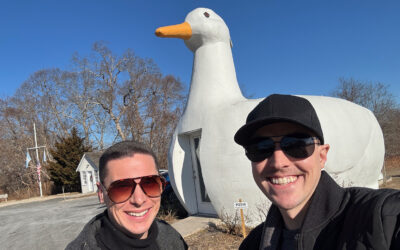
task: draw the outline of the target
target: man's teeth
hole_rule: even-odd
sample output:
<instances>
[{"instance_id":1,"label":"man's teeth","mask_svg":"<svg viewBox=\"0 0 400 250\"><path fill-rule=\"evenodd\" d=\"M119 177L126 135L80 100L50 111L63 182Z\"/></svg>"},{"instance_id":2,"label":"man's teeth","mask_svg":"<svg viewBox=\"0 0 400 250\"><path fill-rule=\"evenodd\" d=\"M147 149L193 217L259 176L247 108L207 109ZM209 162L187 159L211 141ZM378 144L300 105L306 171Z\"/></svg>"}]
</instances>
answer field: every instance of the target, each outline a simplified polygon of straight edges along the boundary
<instances>
[{"instance_id":1,"label":"man's teeth","mask_svg":"<svg viewBox=\"0 0 400 250\"><path fill-rule=\"evenodd\" d=\"M270 181L274 184L284 185L285 184L291 183L297 180L297 176L288 176L290 177L274 178L270 178Z\"/></svg>"},{"instance_id":2,"label":"man's teeth","mask_svg":"<svg viewBox=\"0 0 400 250\"><path fill-rule=\"evenodd\" d=\"M143 210L145 211L139 213L129 212L128 214L131 216L139 217L144 215L148 212L148 208L147 210Z\"/></svg>"}]
</instances>

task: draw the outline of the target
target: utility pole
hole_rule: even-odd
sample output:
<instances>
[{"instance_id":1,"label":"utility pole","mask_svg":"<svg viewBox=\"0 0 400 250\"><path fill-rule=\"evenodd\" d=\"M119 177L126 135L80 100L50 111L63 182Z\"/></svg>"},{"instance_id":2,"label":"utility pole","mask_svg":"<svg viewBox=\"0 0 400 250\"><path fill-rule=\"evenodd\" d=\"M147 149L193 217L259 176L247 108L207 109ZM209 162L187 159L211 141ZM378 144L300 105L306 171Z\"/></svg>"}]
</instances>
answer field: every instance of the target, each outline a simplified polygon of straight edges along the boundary
<instances>
[{"instance_id":1,"label":"utility pole","mask_svg":"<svg viewBox=\"0 0 400 250\"><path fill-rule=\"evenodd\" d=\"M36 150L37 166L37 170L38 178L40 193L40 197L44 196L42 194L41 174L41 167L39 157L37 143L36 131L35 122L34 124L34 132L35 146Z\"/></svg>"},{"instance_id":2,"label":"utility pole","mask_svg":"<svg viewBox=\"0 0 400 250\"><path fill-rule=\"evenodd\" d=\"M42 197L43 196L42 191L41 174L41 166L40 162L38 149L40 148L44 148L44 151L46 147L44 146L39 146L38 148L37 143L36 130L35 123L33 124L34 130L34 135L35 147L31 148L27 148L27 152L28 151L31 149L35 149L36 153L36 165L38 177L39 188L40 192L40 197ZM45 155L45 152L44 153Z\"/></svg>"}]
</instances>

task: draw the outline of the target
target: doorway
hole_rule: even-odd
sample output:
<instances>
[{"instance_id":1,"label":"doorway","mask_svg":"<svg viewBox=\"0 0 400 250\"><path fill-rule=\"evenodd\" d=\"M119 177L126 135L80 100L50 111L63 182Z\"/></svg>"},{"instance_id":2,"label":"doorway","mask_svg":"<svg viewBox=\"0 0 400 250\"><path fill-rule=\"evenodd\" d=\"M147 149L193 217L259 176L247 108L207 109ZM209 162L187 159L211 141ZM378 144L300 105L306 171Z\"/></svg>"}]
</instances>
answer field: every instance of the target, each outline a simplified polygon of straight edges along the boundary
<instances>
[{"instance_id":1,"label":"doorway","mask_svg":"<svg viewBox=\"0 0 400 250\"><path fill-rule=\"evenodd\" d=\"M90 171L88 171L88 190L89 192L93 192L94 191L93 186L94 185L93 180L93 173Z\"/></svg>"},{"instance_id":2,"label":"doorway","mask_svg":"<svg viewBox=\"0 0 400 250\"><path fill-rule=\"evenodd\" d=\"M207 191L204 182L200 160L200 154L201 132L199 131L190 135L190 145L192 162L193 172L193 178L195 182L196 197L197 203L198 212L201 214L211 214L215 215L216 212L212 205Z\"/></svg>"}]
</instances>

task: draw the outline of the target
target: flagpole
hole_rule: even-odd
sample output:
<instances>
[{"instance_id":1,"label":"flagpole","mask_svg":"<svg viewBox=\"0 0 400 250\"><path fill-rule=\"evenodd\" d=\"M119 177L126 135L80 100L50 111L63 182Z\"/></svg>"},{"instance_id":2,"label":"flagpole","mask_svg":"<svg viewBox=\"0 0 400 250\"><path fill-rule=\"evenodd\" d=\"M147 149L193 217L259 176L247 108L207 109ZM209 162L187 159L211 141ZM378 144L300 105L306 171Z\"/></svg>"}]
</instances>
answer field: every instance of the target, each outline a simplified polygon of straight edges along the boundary
<instances>
[{"instance_id":1,"label":"flagpole","mask_svg":"<svg viewBox=\"0 0 400 250\"><path fill-rule=\"evenodd\" d=\"M37 143L36 130L35 123L33 124L34 128L34 136L36 152L37 164L37 170L39 186L40 193L40 197L44 196L42 194L42 190L41 175L40 170L41 172L41 167L39 159L38 148Z\"/></svg>"}]
</instances>

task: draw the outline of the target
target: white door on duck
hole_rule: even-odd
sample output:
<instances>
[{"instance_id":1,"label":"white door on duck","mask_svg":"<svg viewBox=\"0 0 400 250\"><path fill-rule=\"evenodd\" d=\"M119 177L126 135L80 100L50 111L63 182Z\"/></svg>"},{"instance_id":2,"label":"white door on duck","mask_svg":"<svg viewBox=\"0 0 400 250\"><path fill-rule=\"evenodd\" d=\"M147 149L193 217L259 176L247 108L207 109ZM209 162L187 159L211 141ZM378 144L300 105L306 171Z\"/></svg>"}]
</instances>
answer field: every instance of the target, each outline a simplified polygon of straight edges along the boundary
<instances>
[{"instance_id":1,"label":"white door on duck","mask_svg":"<svg viewBox=\"0 0 400 250\"><path fill-rule=\"evenodd\" d=\"M211 214L215 216L216 212L212 205L205 186L204 182L201 168L199 151L201 138L201 132L197 132L190 135L190 144L192 160L193 173L193 177L195 182L196 196L198 211L199 214Z\"/></svg>"}]
</instances>

